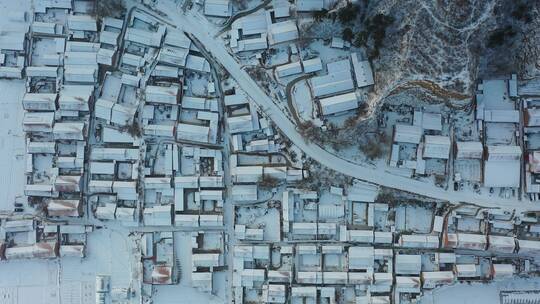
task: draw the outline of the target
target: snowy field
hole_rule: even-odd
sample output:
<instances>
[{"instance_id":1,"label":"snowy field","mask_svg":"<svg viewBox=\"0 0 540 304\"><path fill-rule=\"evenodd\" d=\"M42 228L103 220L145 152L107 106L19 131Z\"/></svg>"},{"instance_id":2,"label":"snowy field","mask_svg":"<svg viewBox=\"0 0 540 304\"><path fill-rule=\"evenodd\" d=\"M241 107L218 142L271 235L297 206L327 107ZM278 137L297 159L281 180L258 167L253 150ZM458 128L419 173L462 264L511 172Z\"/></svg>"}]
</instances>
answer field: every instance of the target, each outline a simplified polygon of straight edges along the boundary
<instances>
[{"instance_id":1,"label":"snowy field","mask_svg":"<svg viewBox=\"0 0 540 304\"><path fill-rule=\"evenodd\" d=\"M0 80L0 87L0 170L0 211L12 211L14 203L17 197L24 200L25 170L25 136L22 127L23 111L21 102L25 89L25 85L23 80L12 81L10 80Z\"/></svg>"},{"instance_id":2,"label":"snowy field","mask_svg":"<svg viewBox=\"0 0 540 304\"><path fill-rule=\"evenodd\" d=\"M22 98L25 92L25 80L0 80L0 195L0 212L7 211L13 211L13 204L17 196L23 198L25 181L24 171L25 167L25 138L22 129L22 119L23 115ZM23 12L30 10L31 1L22 1L0 0L0 31L25 31L28 26L28 22L23 22L21 17Z\"/></svg>"},{"instance_id":3,"label":"snowy field","mask_svg":"<svg viewBox=\"0 0 540 304\"><path fill-rule=\"evenodd\" d=\"M509 280L484 284L480 283L468 284L461 284L435 289L430 292L426 292L425 294L419 302L419 304L493 304L500 303L500 292L508 290L523 290L530 291L534 290L538 291L540 288L540 278L528 279L522 279L514 278Z\"/></svg>"}]
</instances>

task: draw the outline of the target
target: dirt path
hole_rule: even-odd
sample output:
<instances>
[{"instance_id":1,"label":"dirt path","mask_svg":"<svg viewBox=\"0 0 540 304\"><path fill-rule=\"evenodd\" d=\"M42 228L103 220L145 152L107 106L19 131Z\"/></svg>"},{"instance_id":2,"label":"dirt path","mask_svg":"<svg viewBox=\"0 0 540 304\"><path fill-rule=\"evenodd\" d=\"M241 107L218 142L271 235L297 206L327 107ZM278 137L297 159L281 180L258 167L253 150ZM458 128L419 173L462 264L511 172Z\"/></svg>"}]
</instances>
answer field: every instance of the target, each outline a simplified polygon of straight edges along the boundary
<instances>
[{"instance_id":1,"label":"dirt path","mask_svg":"<svg viewBox=\"0 0 540 304\"><path fill-rule=\"evenodd\" d=\"M434 95L440 98L447 99L451 99L464 100L472 97L469 95L460 93L453 91L448 90L441 87L437 84L431 81L427 80L417 80L413 81L410 81L400 85L391 90L388 96L397 94L405 90L414 88L419 87L428 91Z\"/></svg>"}]
</instances>

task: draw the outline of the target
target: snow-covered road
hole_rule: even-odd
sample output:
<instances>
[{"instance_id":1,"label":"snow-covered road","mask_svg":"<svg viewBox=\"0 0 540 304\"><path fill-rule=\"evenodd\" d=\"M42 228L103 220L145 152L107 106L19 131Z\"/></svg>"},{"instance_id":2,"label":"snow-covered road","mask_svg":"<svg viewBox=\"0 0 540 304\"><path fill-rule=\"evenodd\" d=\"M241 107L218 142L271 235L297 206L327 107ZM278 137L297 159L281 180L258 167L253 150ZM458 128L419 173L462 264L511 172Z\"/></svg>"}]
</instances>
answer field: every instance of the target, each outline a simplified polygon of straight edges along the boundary
<instances>
[{"instance_id":1,"label":"snow-covered road","mask_svg":"<svg viewBox=\"0 0 540 304\"><path fill-rule=\"evenodd\" d=\"M216 27L208 22L199 12L189 11L184 14L177 9L170 7L166 12L172 23L201 42L207 50L238 83L241 87L251 98L274 122L289 139L310 157L331 169L346 175L375 184L453 203L470 203L489 208L511 208L520 211L540 210L540 204L528 201L521 201L514 198L507 199L498 197L491 197L470 192L460 192L438 188L432 184L392 174L381 169L375 169L345 160L325 150L318 145L306 142L297 130L295 125L281 110L274 102L241 67L234 57L230 55L222 40L213 36L217 31Z\"/></svg>"}]
</instances>

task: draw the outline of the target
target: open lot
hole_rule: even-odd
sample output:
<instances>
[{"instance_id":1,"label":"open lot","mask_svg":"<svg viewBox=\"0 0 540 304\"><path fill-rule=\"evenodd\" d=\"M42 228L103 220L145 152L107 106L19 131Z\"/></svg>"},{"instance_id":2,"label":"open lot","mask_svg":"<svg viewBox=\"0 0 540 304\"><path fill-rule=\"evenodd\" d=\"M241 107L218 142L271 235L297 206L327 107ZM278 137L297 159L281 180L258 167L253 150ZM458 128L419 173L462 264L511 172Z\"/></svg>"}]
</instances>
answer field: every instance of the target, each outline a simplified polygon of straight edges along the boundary
<instances>
[{"instance_id":1,"label":"open lot","mask_svg":"<svg viewBox=\"0 0 540 304\"><path fill-rule=\"evenodd\" d=\"M13 210L13 203L17 200L24 200L24 193L25 177L24 173L25 167L25 136L22 128L23 110L21 101L25 91L25 86L24 81L20 81L0 80L0 175L0 211L9 211Z\"/></svg>"}]
</instances>

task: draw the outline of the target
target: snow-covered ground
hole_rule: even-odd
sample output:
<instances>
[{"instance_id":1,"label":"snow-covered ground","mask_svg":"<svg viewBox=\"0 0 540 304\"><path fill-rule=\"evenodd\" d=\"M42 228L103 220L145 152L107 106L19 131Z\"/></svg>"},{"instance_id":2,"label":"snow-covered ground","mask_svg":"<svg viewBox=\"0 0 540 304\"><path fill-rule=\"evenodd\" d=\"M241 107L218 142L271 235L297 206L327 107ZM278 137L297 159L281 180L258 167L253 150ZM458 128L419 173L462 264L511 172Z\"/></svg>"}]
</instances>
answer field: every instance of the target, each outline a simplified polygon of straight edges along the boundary
<instances>
[{"instance_id":1,"label":"snow-covered ground","mask_svg":"<svg viewBox=\"0 0 540 304\"><path fill-rule=\"evenodd\" d=\"M230 74L259 107L265 112L289 139L310 157L327 167L343 174L390 188L412 192L424 196L457 203L464 202L474 203L482 206L491 207L514 208L520 211L529 210L539 210L540 206L527 201L520 201L515 198L508 198L490 197L486 195L480 195L473 192L462 192L451 189L445 190L437 187L431 182L426 182L395 175L390 172L369 167L364 164L354 164L314 144L307 143L294 124L283 111L257 84L229 53L220 40L213 39L218 30L204 19L199 13L191 11L183 14L174 7L167 6L167 2L158 8L163 11L167 11L170 21L200 41L214 57Z\"/></svg>"},{"instance_id":2,"label":"snow-covered ground","mask_svg":"<svg viewBox=\"0 0 540 304\"><path fill-rule=\"evenodd\" d=\"M25 177L23 173L25 169L25 137L22 128L23 109L22 106L22 98L25 92L25 84L24 80L7 80L1 79L0 84L0 185L0 212L13 210L13 203L17 197L23 198L24 194ZM0 3L0 31L19 31L26 32L28 26L28 22L22 19L23 14L30 11L31 1L16 1L2 0Z\"/></svg>"},{"instance_id":3,"label":"snow-covered ground","mask_svg":"<svg viewBox=\"0 0 540 304\"><path fill-rule=\"evenodd\" d=\"M16 200L24 200L25 170L25 135L22 129L22 121L24 112L22 106L22 100L25 90L25 84L23 80L0 80L0 121L0 211L12 211Z\"/></svg>"},{"instance_id":4,"label":"snow-covered ground","mask_svg":"<svg viewBox=\"0 0 540 304\"><path fill-rule=\"evenodd\" d=\"M538 291L540 288L540 278L526 279L521 279L513 278L513 279L485 284L480 283L466 284L464 283L435 289L429 292L426 292L419 302L421 304L477 304L500 303L500 292L507 290L517 290Z\"/></svg>"},{"instance_id":5,"label":"snow-covered ground","mask_svg":"<svg viewBox=\"0 0 540 304\"><path fill-rule=\"evenodd\" d=\"M112 290L133 287L137 288L137 282L132 281L133 269L136 264L136 257L131 250L134 244L127 236L128 230L99 229L89 234L88 240L87 255L84 259L76 258L63 258L59 260L23 260L3 261L0 265L0 303L5 304L92 304L96 303L95 296L95 287L96 275L110 275ZM138 293L136 296L126 303L137 303Z\"/></svg>"}]
</instances>

